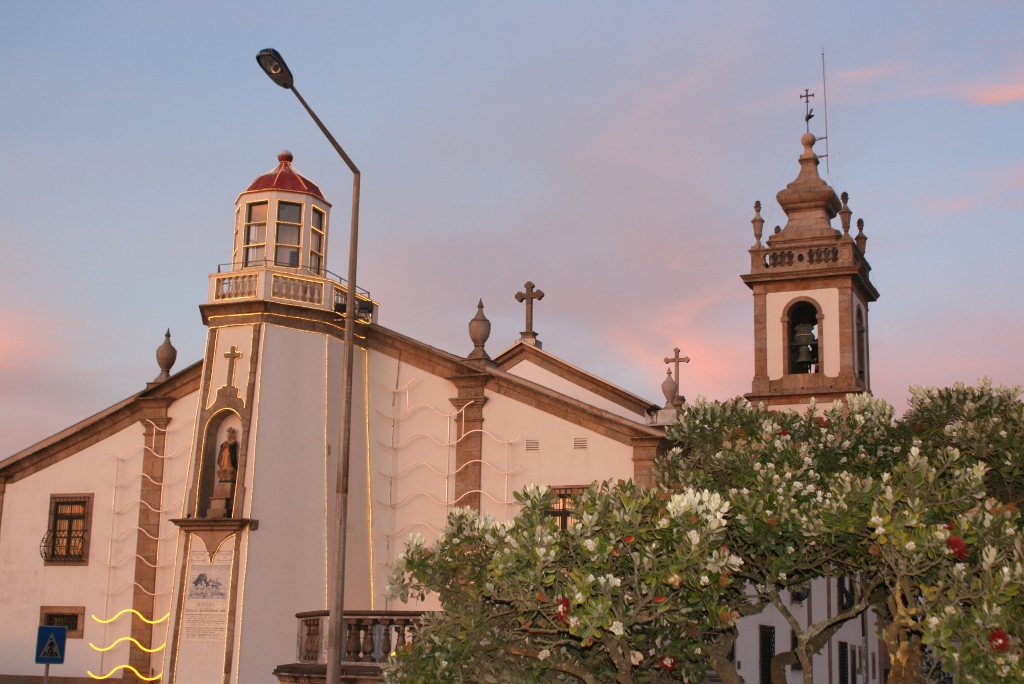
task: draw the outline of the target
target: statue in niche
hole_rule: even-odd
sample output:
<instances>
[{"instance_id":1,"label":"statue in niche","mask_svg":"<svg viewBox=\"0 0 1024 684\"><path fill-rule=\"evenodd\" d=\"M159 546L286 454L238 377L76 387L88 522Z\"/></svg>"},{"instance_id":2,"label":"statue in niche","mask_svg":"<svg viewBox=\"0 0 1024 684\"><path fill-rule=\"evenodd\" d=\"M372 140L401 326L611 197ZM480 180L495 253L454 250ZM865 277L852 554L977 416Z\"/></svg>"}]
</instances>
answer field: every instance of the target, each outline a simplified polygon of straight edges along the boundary
<instances>
[{"instance_id":1,"label":"statue in niche","mask_svg":"<svg viewBox=\"0 0 1024 684\"><path fill-rule=\"evenodd\" d=\"M238 462L238 452L237 431L233 428L228 427L226 434L226 440L219 446L218 467L217 477L220 482L235 482Z\"/></svg>"}]
</instances>

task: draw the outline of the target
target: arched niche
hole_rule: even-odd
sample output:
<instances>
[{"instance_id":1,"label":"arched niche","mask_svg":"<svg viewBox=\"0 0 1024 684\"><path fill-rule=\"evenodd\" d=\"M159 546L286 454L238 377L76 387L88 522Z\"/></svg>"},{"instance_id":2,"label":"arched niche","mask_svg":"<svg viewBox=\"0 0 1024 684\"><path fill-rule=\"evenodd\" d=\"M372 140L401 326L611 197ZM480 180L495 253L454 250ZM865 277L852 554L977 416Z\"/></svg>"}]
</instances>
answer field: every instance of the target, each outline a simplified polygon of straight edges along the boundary
<instances>
[{"instance_id":1,"label":"arched niche","mask_svg":"<svg viewBox=\"0 0 1024 684\"><path fill-rule=\"evenodd\" d=\"M800 297L787 304L782 320L783 324L785 364L785 374L812 374L822 372L821 361L823 359L821 334L823 315L821 306L815 301L807 297Z\"/></svg>"},{"instance_id":2,"label":"arched niche","mask_svg":"<svg viewBox=\"0 0 1024 684\"><path fill-rule=\"evenodd\" d=\"M203 439L203 448L196 511L198 517L219 518L231 517L235 500L235 493L238 489L236 479L242 468L242 461L244 457L242 425L240 416L234 410L226 409L215 413L207 424Z\"/></svg>"}]
</instances>

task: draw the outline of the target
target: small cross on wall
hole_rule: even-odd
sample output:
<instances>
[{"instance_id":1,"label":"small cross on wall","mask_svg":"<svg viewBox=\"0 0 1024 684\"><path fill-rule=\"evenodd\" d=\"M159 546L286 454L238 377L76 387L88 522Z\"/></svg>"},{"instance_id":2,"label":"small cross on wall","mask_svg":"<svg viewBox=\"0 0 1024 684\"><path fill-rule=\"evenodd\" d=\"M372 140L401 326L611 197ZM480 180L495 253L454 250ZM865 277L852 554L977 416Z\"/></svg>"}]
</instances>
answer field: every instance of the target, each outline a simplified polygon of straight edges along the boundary
<instances>
[{"instance_id":1,"label":"small cross on wall","mask_svg":"<svg viewBox=\"0 0 1024 684\"><path fill-rule=\"evenodd\" d=\"M535 286L531 281L527 281L524 287L526 291L516 293L515 297L518 302L526 302L526 330L521 333L520 341L524 343L533 345L539 348L542 346L533 329L533 300L541 300L544 296L544 292L535 288Z\"/></svg>"},{"instance_id":2,"label":"small cross on wall","mask_svg":"<svg viewBox=\"0 0 1024 684\"><path fill-rule=\"evenodd\" d=\"M229 351L224 354L224 358L228 360L229 365L228 365L226 386L233 387L234 383L235 362L243 357L242 353L238 349L236 345L232 345Z\"/></svg>"}]
</instances>

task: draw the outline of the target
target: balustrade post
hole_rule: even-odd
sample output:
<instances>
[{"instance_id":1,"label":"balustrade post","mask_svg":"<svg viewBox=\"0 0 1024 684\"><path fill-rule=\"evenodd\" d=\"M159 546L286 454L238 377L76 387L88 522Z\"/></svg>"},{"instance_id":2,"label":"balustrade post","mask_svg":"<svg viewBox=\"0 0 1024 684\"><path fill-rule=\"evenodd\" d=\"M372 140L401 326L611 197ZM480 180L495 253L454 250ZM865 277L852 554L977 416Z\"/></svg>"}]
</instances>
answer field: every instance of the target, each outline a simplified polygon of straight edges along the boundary
<instances>
[{"instance_id":1,"label":"balustrade post","mask_svg":"<svg viewBox=\"0 0 1024 684\"><path fill-rule=\"evenodd\" d=\"M359 662L360 640L359 634L362 621L357 618L345 618L344 620L347 626L349 632L346 656L346 660L353 662Z\"/></svg>"},{"instance_id":2,"label":"balustrade post","mask_svg":"<svg viewBox=\"0 0 1024 684\"><path fill-rule=\"evenodd\" d=\"M362 652L361 661L365 662L369 661L373 661L374 642L374 626L376 621L368 618L365 622L365 630L362 642Z\"/></svg>"},{"instance_id":3,"label":"balustrade post","mask_svg":"<svg viewBox=\"0 0 1024 684\"><path fill-rule=\"evenodd\" d=\"M390 655L391 651L391 631L394 625L395 621L394 619L385 618L380 621L384 626L381 642L381 658L380 662L386 662Z\"/></svg>"}]
</instances>

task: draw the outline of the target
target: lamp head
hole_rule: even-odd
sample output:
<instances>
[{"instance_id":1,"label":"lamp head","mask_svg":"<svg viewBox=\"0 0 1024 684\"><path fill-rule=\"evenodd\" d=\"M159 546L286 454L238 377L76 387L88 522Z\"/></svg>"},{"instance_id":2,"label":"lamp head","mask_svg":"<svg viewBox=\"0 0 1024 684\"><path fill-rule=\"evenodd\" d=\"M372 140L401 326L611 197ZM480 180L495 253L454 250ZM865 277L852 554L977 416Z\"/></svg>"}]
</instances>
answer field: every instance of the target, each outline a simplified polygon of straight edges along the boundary
<instances>
[{"instance_id":1,"label":"lamp head","mask_svg":"<svg viewBox=\"0 0 1024 684\"><path fill-rule=\"evenodd\" d=\"M257 54L256 58L260 66L269 77L278 85L289 90L293 87L293 77L282 56L275 49L264 49Z\"/></svg>"}]
</instances>

